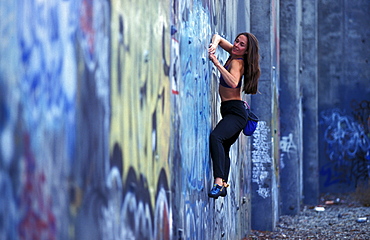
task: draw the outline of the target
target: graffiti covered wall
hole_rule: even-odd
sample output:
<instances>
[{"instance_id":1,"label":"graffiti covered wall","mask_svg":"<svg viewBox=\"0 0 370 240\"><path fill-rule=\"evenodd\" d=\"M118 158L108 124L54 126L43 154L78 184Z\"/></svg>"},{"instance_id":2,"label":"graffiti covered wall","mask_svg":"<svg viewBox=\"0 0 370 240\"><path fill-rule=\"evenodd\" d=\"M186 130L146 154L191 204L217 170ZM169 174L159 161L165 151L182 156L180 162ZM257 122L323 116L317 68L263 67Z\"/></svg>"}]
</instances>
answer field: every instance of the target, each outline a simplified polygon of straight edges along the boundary
<instances>
[{"instance_id":1,"label":"graffiti covered wall","mask_svg":"<svg viewBox=\"0 0 370 240\"><path fill-rule=\"evenodd\" d=\"M320 192L351 192L360 184L365 182L369 183L370 171L370 122L370 90L369 86L370 74L368 59L370 50L367 46L367 38L370 32L370 28L364 22L369 22L370 18L363 9L370 9L370 2L366 1L354 4L350 1L345 0L335 8L331 7L338 1L318 1L318 19L320 23L318 29L319 38L318 47L318 64L319 88L318 115L320 123L319 131L320 161ZM331 26L340 26L335 29Z\"/></svg>"},{"instance_id":2,"label":"graffiti covered wall","mask_svg":"<svg viewBox=\"0 0 370 240\"><path fill-rule=\"evenodd\" d=\"M215 201L211 201L205 196L213 182L208 142L209 134L219 117L219 100L217 94L217 86L216 81L217 73L208 60L207 47L214 32L219 32L231 41L236 34L236 17L235 13L238 6L238 1L230 1L226 4L218 1L174 1L172 7L172 68L171 77L173 100L172 112L178 113L173 116L173 127L179 130L171 133L174 140L173 163L173 173L182 168L181 175L175 174L172 183L174 188L173 201L178 211L174 212L174 233L181 239L232 239L238 236L244 236L248 230L248 226L241 229L233 227L248 221L248 214L241 205L241 198L248 194L241 188L241 179L248 172L243 166L246 156L246 147L239 148L236 143L232 151L233 158L230 177L230 191L232 198L227 198ZM226 61L227 55L221 51L216 52L221 62ZM208 230L209 226L214 226L213 231ZM239 144L245 146L245 142ZM243 137L241 141L246 141Z\"/></svg>"},{"instance_id":3,"label":"graffiti covered wall","mask_svg":"<svg viewBox=\"0 0 370 240\"><path fill-rule=\"evenodd\" d=\"M323 179L323 187L326 188L338 189L335 191L341 191L355 188L361 184L368 181L370 174L370 114L370 108L369 101L365 100L361 102L353 102L354 111L351 115L342 110L338 109L327 110L321 113L321 127L323 131L323 140L325 144L325 152L329 159L323 162L320 169L320 174Z\"/></svg>"},{"instance_id":4,"label":"graffiti covered wall","mask_svg":"<svg viewBox=\"0 0 370 240\"><path fill-rule=\"evenodd\" d=\"M0 29L2 39L0 47L0 142L0 223L0 239L195 239L242 238L248 231L248 204L243 204L241 199L248 199L246 185L248 174L245 164L247 139L243 136L231 151L232 163L230 197L215 201L208 199L207 193L212 183L212 172L209 154L208 135L218 120L217 72L208 61L207 48L213 33L218 32L231 41L237 34L235 13L242 1L230 1L227 5L218 1L178 1L174 0L148 1L113 0L41 1L28 0L6 1L0 3L1 22ZM224 62L227 56L219 50L219 59Z\"/></svg>"},{"instance_id":5,"label":"graffiti covered wall","mask_svg":"<svg viewBox=\"0 0 370 240\"><path fill-rule=\"evenodd\" d=\"M78 23L74 4L66 1L59 2L55 1L3 1L0 6L0 10L2 18L1 25L2 42L0 48L1 112L0 134L1 144L0 155L1 223L0 239L49 239L66 238L68 234L69 203L70 199L69 188L69 178L76 154L76 120L77 62L74 38Z\"/></svg>"}]
</instances>

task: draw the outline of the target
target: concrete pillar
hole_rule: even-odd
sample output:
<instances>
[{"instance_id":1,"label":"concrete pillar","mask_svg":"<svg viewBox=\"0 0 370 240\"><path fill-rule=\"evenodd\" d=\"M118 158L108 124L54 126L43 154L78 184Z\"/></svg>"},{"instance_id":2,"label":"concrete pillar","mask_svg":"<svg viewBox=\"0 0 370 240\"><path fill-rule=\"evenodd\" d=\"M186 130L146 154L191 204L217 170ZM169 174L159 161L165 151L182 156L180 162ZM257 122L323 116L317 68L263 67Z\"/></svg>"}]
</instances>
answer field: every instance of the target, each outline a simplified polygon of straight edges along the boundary
<instances>
[{"instance_id":1,"label":"concrete pillar","mask_svg":"<svg viewBox=\"0 0 370 240\"><path fill-rule=\"evenodd\" d=\"M280 135L280 149L281 153L280 160L280 179L281 215L294 215L299 213L302 194L302 108L300 88L301 49L302 39L301 26L302 8L302 4L301 0L280 0L280 90Z\"/></svg>"},{"instance_id":2,"label":"concrete pillar","mask_svg":"<svg viewBox=\"0 0 370 240\"><path fill-rule=\"evenodd\" d=\"M303 200L304 204L314 205L318 204L319 196L319 176L318 133L318 74L317 53L318 47L317 42L318 38L317 23L317 0L302 0L302 53L302 69L300 77L301 81L303 100L302 98L303 120Z\"/></svg>"},{"instance_id":3,"label":"concrete pillar","mask_svg":"<svg viewBox=\"0 0 370 240\"><path fill-rule=\"evenodd\" d=\"M266 230L271 231L275 229L279 217L278 198L278 191L279 173L278 169L279 151L278 144L279 140L278 136L279 128L278 105L279 65L278 56L279 36L279 0L250 0L251 20L251 31L259 40L261 60L261 77L259 81L259 88L260 94L253 95L251 99L251 108L260 118L259 126L252 138L252 187L251 191L252 199L252 210L251 223L252 229L259 230Z\"/></svg>"},{"instance_id":4,"label":"concrete pillar","mask_svg":"<svg viewBox=\"0 0 370 240\"><path fill-rule=\"evenodd\" d=\"M240 200L239 209L236 215L234 215L238 220L240 224L238 229L234 230L238 232L237 236L246 236L250 233L251 227L251 195L250 191L251 187L251 172L250 174L251 165L250 156L247 155L251 152L250 146L251 138L242 136L238 140L238 148L237 163L240 162L236 166L239 170L239 176L238 174L239 181L235 183L238 184L237 188L240 194ZM249 0L238 0L236 12L236 33L246 32L250 32L250 5ZM246 101L250 102L246 95L244 95Z\"/></svg>"}]
</instances>

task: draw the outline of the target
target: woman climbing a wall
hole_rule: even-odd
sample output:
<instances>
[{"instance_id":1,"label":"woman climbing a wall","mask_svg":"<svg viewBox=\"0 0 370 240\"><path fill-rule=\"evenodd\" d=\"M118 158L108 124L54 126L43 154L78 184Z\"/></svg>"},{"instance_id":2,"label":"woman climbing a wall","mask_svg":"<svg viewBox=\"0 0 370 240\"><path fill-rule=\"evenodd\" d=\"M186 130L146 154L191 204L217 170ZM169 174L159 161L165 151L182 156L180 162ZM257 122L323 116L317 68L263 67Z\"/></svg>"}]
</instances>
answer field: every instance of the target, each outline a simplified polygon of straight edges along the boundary
<instances>
[{"instance_id":1,"label":"woman climbing a wall","mask_svg":"<svg viewBox=\"0 0 370 240\"><path fill-rule=\"evenodd\" d=\"M234 43L232 44L218 34L213 35L211 43L208 50L209 54L209 58L220 73L219 86L219 93L221 100L221 107L220 109L222 118L210 135L210 151L213 164L214 185L208 194L209 197L217 199L219 196L225 197L227 193L226 189L230 168L230 162L229 151L231 146L237 139L240 133L247 123L248 116L241 95L242 90L246 94L256 94L258 90L258 80L260 76L259 53L258 41L254 35L250 33L240 33L235 39ZM222 66L215 55L216 49L219 46L230 54L224 66ZM244 75L244 82L242 87L242 78Z\"/></svg>"}]
</instances>

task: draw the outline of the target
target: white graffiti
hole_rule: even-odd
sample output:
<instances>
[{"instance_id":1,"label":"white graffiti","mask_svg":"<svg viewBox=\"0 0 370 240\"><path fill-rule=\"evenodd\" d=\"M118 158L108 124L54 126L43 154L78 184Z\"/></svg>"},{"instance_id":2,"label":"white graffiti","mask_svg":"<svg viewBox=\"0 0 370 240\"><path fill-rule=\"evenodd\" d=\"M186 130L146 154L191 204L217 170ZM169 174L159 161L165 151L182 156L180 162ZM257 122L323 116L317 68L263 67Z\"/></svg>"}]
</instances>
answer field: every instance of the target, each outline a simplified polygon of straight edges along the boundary
<instances>
[{"instance_id":1,"label":"white graffiti","mask_svg":"<svg viewBox=\"0 0 370 240\"><path fill-rule=\"evenodd\" d=\"M122 228L121 223L120 209L122 201L123 191L121 176L118 169L115 167L113 167L108 175L106 183L109 190L109 194L110 198L109 198L106 206L102 208L103 220L101 221L102 225L102 233L105 239L110 239L114 240L122 238L126 232L123 232L124 228Z\"/></svg>"},{"instance_id":2,"label":"white graffiti","mask_svg":"<svg viewBox=\"0 0 370 240\"><path fill-rule=\"evenodd\" d=\"M283 136L280 141L280 150L289 154L292 151L297 149L297 147L294 143L293 138L293 134L291 133L287 136Z\"/></svg>"},{"instance_id":3,"label":"white graffiti","mask_svg":"<svg viewBox=\"0 0 370 240\"><path fill-rule=\"evenodd\" d=\"M268 135L270 131L265 121L260 121L256 130L253 136L253 140L252 163L252 182L257 183L258 187L257 193L264 198L270 197L271 190L264 186L266 181L269 177L269 171L272 162L272 158L269 154L271 143L268 138Z\"/></svg>"},{"instance_id":4,"label":"white graffiti","mask_svg":"<svg viewBox=\"0 0 370 240\"><path fill-rule=\"evenodd\" d=\"M122 184L121 175L116 167L113 167L108 175L106 184L108 189L107 194L107 204L102 207L102 219L99 219L102 233L102 239L120 240L123 239L127 240L142 239L169 239L172 225L172 213L168 198L166 189L160 187L156 195L154 209L154 214L153 214L150 200L142 196L143 193L139 193L138 187L125 193Z\"/></svg>"},{"instance_id":5,"label":"white graffiti","mask_svg":"<svg viewBox=\"0 0 370 240\"><path fill-rule=\"evenodd\" d=\"M291 133L287 136L283 136L280 141L280 148L281 152L280 159L280 166L282 170L285 167L284 160L285 153L287 153L288 159L290 159L290 153L294 152L292 151L297 151L297 147L293 139L293 134Z\"/></svg>"},{"instance_id":6,"label":"white graffiti","mask_svg":"<svg viewBox=\"0 0 370 240\"><path fill-rule=\"evenodd\" d=\"M266 198L270 196L270 189L268 188L259 188L257 191L257 192L261 197Z\"/></svg>"}]
</instances>

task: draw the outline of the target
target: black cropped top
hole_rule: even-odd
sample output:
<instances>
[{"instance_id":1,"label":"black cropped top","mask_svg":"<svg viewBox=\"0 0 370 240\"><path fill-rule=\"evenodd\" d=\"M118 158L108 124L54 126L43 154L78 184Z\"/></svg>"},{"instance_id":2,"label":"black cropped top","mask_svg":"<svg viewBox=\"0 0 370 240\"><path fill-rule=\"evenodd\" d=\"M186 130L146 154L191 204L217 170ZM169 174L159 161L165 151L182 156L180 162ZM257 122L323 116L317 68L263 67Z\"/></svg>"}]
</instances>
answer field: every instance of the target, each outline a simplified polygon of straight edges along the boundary
<instances>
[{"instance_id":1,"label":"black cropped top","mask_svg":"<svg viewBox=\"0 0 370 240\"><path fill-rule=\"evenodd\" d=\"M223 74L221 74L219 82L221 86L228 88L233 88L229 86L225 81L222 75ZM241 78L236 88L240 88L242 84ZM229 68L228 70L230 63L226 65L225 63L224 67L227 68L225 69L229 71ZM237 59L241 59L242 61L242 58L235 58Z\"/></svg>"}]
</instances>

